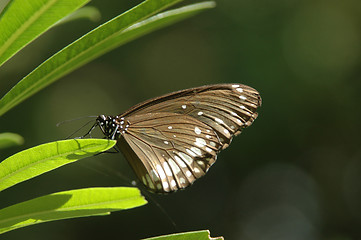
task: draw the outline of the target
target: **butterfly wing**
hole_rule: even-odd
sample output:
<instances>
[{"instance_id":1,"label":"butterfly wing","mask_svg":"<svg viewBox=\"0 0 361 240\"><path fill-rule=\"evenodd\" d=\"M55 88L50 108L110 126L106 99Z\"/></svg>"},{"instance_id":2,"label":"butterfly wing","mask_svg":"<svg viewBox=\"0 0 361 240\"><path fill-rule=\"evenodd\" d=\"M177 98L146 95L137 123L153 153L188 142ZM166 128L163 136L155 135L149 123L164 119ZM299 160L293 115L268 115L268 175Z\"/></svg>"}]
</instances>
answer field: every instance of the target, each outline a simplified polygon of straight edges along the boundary
<instances>
[{"instance_id":1,"label":"butterfly wing","mask_svg":"<svg viewBox=\"0 0 361 240\"><path fill-rule=\"evenodd\" d=\"M229 146L233 136L237 135L246 127L252 124L257 116L256 110L261 104L260 94L254 89L245 85L237 84L218 84L183 90L152 99L139 104L117 117L127 122L126 128L121 135L118 141L118 146L128 160L138 177L151 191L161 193L170 192L185 188L193 183L198 178L204 175L215 161L219 151Z\"/></svg>"},{"instance_id":2,"label":"butterfly wing","mask_svg":"<svg viewBox=\"0 0 361 240\"><path fill-rule=\"evenodd\" d=\"M217 136L211 127L189 116L175 113L148 113L127 118L129 126L126 133L119 139L118 146L125 155L139 179L141 179L144 185L154 192L162 193L175 191L186 187L190 185L197 179L204 175L215 161L218 153L222 146Z\"/></svg>"},{"instance_id":3,"label":"butterfly wing","mask_svg":"<svg viewBox=\"0 0 361 240\"><path fill-rule=\"evenodd\" d=\"M261 105L261 98L258 92L254 89L248 86L240 84L216 84L183 90L165 95L160 97L148 100L133 107L120 116L124 117L148 113L164 112L181 114L190 116L207 125L215 131L222 145L222 149L228 147L234 135L238 135L244 128L250 126L257 117L256 109Z\"/></svg>"}]
</instances>

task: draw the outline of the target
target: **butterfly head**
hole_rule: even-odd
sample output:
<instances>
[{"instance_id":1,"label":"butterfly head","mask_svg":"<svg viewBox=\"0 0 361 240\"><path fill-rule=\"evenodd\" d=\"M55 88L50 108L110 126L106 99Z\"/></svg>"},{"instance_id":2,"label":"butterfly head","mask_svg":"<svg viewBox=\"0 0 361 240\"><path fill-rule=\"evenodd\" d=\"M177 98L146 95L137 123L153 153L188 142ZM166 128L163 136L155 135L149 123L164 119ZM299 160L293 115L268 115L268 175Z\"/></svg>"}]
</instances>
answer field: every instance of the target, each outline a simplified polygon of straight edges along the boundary
<instances>
[{"instance_id":1,"label":"butterfly head","mask_svg":"<svg viewBox=\"0 0 361 240\"><path fill-rule=\"evenodd\" d=\"M118 139L121 134L124 133L124 126L123 128L124 119L120 118L117 117L119 116L113 117L111 116L99 115L96 120L97 124L98 125L105 136L106 138L111 139Z\"/></svg>"}]
</instances>

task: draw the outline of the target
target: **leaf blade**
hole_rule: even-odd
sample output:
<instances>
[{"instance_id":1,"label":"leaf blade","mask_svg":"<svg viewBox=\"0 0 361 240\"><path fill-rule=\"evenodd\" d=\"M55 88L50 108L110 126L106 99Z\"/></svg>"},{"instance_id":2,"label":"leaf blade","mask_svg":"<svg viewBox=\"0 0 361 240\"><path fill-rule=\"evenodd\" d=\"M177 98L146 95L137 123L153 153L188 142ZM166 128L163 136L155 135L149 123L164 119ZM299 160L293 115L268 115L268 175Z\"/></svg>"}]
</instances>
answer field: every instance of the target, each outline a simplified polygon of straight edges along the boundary
<instances>
[{"instance_id":1,"label":"leaf blade","mask_svg":"<svg viewBox=\"0 0 361 240\"><path fill-rule=\"evenodd\" d=\"M0 210L0 233L2 233L26 226L50 221L80 217L105 215L111 212L128 209L141 206L147 203L143 196L141 196L140 192L137 188L123 187L106 187L100 188L90 188L66 191L51 194L13 205Z\"/></svg>"},{"instance_id":2,"label":"leaf blade","mask_svg":"<svg viewBox=\"0 0 361 240\"><path fill-rule=\"evenodd\" d=\"M50 28L61 19L87 3L90 0L34 0L30 1L12 0L8 5L0 14L0 39L0 66L4 63L24 47Z\"/></svg>"},{"instance_id":3,"label":"leaf blade","mask_svg":"<svg viewBox=\"0 0 361 240\"><path fill-rule=\"evenodd\" d=\"M218 237L214 238L210 237L210 231L208 230L202 230L198 231L186 232L172 234L154 237L148 238L143 240L222 240L225 238L221 237Z\"/></svg>"},{"instance_id":4,"label":"leaf blade","mask_svg":"<svg viewBox=\"0 0 361 240\"><path fill-rule=\"evenodd\" d=\"M43 144L20 152L11 156L0 163L0 191L22 182L57 168L66 164L68 164L86 157L92 156L100 152L108 150L115 145L116 141L112 140L98 139L71 139Z\"/></svg>"},{"instance_id":5,"label":"leaf blade","mask_svg":"<svg viewBox=\"0 0 361 240\"><path fill-rule=\"evenodd\" d=\"M101 17L101 13L100 12L97 8L90 6L86 6L79 9L65 17L56 23L56 26L80 19L87 19L94 22L99 21Z\"/></svg>"},{"instance_id":6,"label":"leaf blade","mask_svg":"<svg viewBox=\"0 0 361 240\"><path fill-rule=\"evenodd\" d=\"M9 147L14 146L21 145L25 142L24 141L23 137L18 134L14 133L7 132L3 133L0 133L0 149L8 148Z\"/></svg>"}]
</instances>

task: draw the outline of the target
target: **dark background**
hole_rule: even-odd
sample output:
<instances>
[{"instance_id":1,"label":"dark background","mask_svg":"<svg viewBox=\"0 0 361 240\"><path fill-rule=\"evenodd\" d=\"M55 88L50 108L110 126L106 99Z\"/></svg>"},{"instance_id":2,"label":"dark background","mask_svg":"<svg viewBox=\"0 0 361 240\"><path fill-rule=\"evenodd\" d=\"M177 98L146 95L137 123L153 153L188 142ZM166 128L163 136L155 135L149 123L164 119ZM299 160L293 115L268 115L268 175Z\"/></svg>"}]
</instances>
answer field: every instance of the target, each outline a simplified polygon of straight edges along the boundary
<instances>
[{"instance_id":1,"label":"dark background","mask_svg":"<svg viewBox=\"0 0 361 240\"><path fill-rule=\"evenodd\" d=\"M1 118L1 132L9 131L21 134L25 139L25 145L2 152L1 159L27 148L51 141L62 140L89 120L76 121L56 127L57 122L82 116L105 114L119 114L140 101L176 90L213 83L242 83L257 88L263 99L263 105L254 124L233 140L231 146L220 154L217 161L208 174L187 190L164 196L143 192L150 203L146 206L101 217L82 218L41 224L3 234L4 239L128 239L137 239L181 231L210 229L212 236L222 235L227 239L254 240L342 240L361 239L361 110L360 106L361 98L361 2L357 0L309 0L230 0L217 2L217 7L192 18L146 36L106 54L67 76L16 107ZM61 168L1 192L0 208L49 193L78 188L98 186L129 186L135 178L122 154L102 154ZM30 45L0 69L0 94L4 94L23 77L48 57L99 24L108 20L135 5L134 1L94 0L88 5L98 7L103 17L96 23L80 20L54 28ZM80 136L86 132L87 128L76 134Z\"/></svg>"}]
</instances>

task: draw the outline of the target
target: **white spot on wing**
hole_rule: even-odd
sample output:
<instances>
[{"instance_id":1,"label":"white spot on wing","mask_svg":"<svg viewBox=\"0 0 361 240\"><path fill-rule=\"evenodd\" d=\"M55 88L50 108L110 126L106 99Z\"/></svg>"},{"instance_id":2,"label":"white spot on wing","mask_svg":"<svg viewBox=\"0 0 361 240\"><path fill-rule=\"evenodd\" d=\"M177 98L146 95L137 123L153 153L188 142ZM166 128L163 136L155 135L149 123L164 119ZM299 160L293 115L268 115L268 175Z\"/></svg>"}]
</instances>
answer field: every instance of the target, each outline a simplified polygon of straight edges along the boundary
<instances>
[{"instance_id":1,"label":"white spot on wing","mask_svg":"<svg viewBox=\"0 0 361 240\"><path fill-rule=\"evenodd\" d=\"M174 157L178 164L181 168L187 168L187 167L183 161L177 156L174 156Z\"/></svg>"},{"instance_id":2,"label":"white spot on wing","mask_svg":"<svg viewBox=\"0 0 361 240\"><path fill-rule=\"evenodd\" d=\"M199 116L203 115L203 113L204 112L200 111L198 113Z\"/></svg>"},{"instance_id":3,"label":"white spot on wing","mask_svg":"<svg viewBox=\"0 0 361 240\"><path fill-rule=\"evenodd\" d=\"M182 108L185 109L186 109L187 106L186 105L182 105Z\"/></svg>"},{"instance_id":4,"label":"white spot on wing","mask_svg":"<svg viewBox=\"0 0 361 240\"><path fill-rule=\"evenodd\" d=\"M199 166L204 166L205 165L203 161L199 160L197 162Z\"/></svg>"},{"instance_id":5,"label":"white spot on wing","mask_svg":"<svg viewBox=\"0 0 361 240\"><path fill-rule=\"evenodd\" d=\"M197 127L196 126L194 130L196 134L200 134L201 132L201 130Z\"/></svg>"},{"instance_id":6,"label":"white spot on wing","mask_svg":"<svg viewBox=\"0 0 361 240\"><path fill-rule=\"evenodd\" d=\"M206 141L202 138L196 138L196 142L198 142L203 145L206 145Z\"/></svg>"},{"instance_id":7,"label":"white spot on wing","mask_svg":"<svg viewBox=\"0 0 361 240\"><path fill-rule=\"evenodd\" d=\"M172 173L167 162L164 162L163 165L163 167L167 176L172 176Z\"/></svg>"},{"instance_id":8,"label":"white spot on wing","mask_svg":"<svg viewBox=\"0 0 361 240\"><path fill-rule=\"evenodd\" d=\"M215 121L221 124L225 123L222 121L224 120L218 119L220 118L215 118Z\"/></svg>"},{"instance_id":9,"label":"white spot on wing","mask_svg":"<svg viewBox=\"0 0 361 240\"><path fill-rule=\"evenodd\" d=\"M208 139L211 139L211 136L209 135L204 136Z\"/></svg>"},{"instance_id":10,"label":"white spot on wing","mask_svg":"<svg viewBox=\"0 0 361 240\"><path fill-rule=\"evenodd\" d=\"M195 145L201 148L204 146L199 143L198 142L194 142Z\"/></svg>"},{"instance_id":11,"label":"white spot on wing","mask_svg":"<svg viewBox=\"0 0 361 240\"><path fill-rule=\"evenodd\" d=\"M191 165L193 161L192 157L191 157L188 155L182 152L180 152L179 155L182 159L190 165Z\"/></svg>"},{"instance_id":12,"label":"white spot on wing","mask_svg":"<svg viewBox=\"0 0 361 240\"><path fill-rule=\"evenodd\" d=\"M210 141L210 145L214 147L216 147L216 143L212 141Z\"/></svg>"},{"instance_id":13,"label":"white spot on wing","mask_svg":"<svg viewBox=\"0 0 361 240\"><path fill-rule=\"evenodd\" d=\"M168 189L169 187L169 186L168 182L164 181L161 183L163 183L163 187L164 189Z\"/></svg>"},{"instance_id":14,"label":"white spot on wing","mask_svg":"<svg viewBox=\"0 0 361 240\"><path fill-rule=\"evenodd\" d=\"M207 149L205 150L211 153L212 151L212 149L208 147L204 148Z\"/></svg>"},{"instance_id":15,"label":"white spot on wing","mask_svg":"<svg viewBox=\"0 0 361 240\"><path fill-rule=\"evenodd\" d=\"M237 88L236 90L241 93L243 92L243 89L241 88Z\"/></svg>"},{"instance_id":16,"label":"white spot on wing","mask_svg":"<svg viewBox=\"0 0 361 240\"><path fill-rule=\"evenodd\" d=\"M229 134L229 131L226 129L224 129L224 133L227 134Z\"/></svg>"},{"instance_id":17,"label":"white spot on wing","mask_svg":"<svg viewBox=\"0 0 361 240\"><path fill-rule=\"evenodd\" d=\"M182 176L180 179L180 183L183 184L185 184L186 183L184 178Z\"/></svg>"},{"instance_id":18,"label":"white spot on wing","mask_svg":"<svg viewBox=\"0 0 361 240\"><path fill-rule=\"evenodd\" d=\"M195 173L200 173L200 170L196 167L193 168L193 169Z\"/></svg>"},{"instance_id":19,"label":"white spot on wing","mask_svg":"<svg viewBox=\"0 0 361 240\"><path fill-rule=\"evenodd\" d=\"M198 156L202 156L202 153L200 149L195 147L191 147L191 150L197 154Z\"/></svg>"},{"instance_id":20,"label":"white spot on wing","mask_svg":"<svg viewBox=\"0 0 361 240\"><path fill-rule=\"evenodd\" d=\"M171 187L175 187L176 185L176 184L175 180L171 180Z\"/></svg>"},{"instance_id":21,"label":"white spot on wing","mask_svg":"<svg viewBox=\"0 0 361 240\"><path fill-rule=\"evenodd\" d=\"M232 85L233 88L237 88L241 85L235 84L237 85Z\"/></svg>"},{"instance_id":22,"label":"white spot on wing","mask_svg":"<svg viewBox=\"0 0 361 240\"><path fill-rule=\"evenodd\" d=\"M169 142L168 141L164 141L164 144L169 144Z\"/></svg>"},{"instance_id":23,"label":"white spot on wing","mask_svg":"<svg viewBox=\"0 0 361 240\"><path fill-rule=\"evenodd\" d=\"M172 129L172 126L168 126L168 129Z\"/></svg>"},{"instance_id":24,"label":"white spot on wing","mask_svg":"<svg viewBox=\"0 0 361 240\"><path fill-rule=\"evenodd\" d=\"M202 148L203 147L206 145L206 141L202 138L196 138L196 142L194 142L195 145Z\"/></svg>"},{"instance_id":25,"label":"white spot on wing","mask_svg":"<svg viewBox=\"0 0 361 240\"><path fill-rule=\"evenodd\" d=\"M173 161L174 160L170 158L168 161L169 161L170 166L172 169L172 171L175 172L173 173L177 175L180 171L180 169L177 164Z\"/></svg>"},{"instance_id":26,"label":"white spot on wing","mask_svg":"<svg viewBox=\"0 0 361 240\"><path fill-rule=\"evenodd\" d=\"M192 175L190 171L188 169L186 172L186 176L189 177L193 176Z\"/></svg>"},{"instance_id":27,"label":"white spot on wing","mask_svg":"<svg viewBox=\"0 0 361 240\"><path fill-rule=\"evenodd\" d=\"M159 175L162 180L166 178L166 176L162 167L161 168L161 164L160 166L158 163L156 167Z\"/></svg>"},{"instance_id":28,"label":"white spot on wing","mask_svg":"<svg viewBox=\"0 0 361 240\"><path fill-rule=\"evenodd\" d=\"M192 157L196 157L197 156L194 152L189 149L186 149L186 150Z\"/></svg>"},{"instance_id":29,"label":"white spot on wing","mask_svg":"<svg viewBox=\"0 0 361 240\"><path fill-rule=\"evenodd\" d=\"M239 98L243 100L246 100L246 97L242 95L240 95Z\"/></svg>"}]
</instances>

